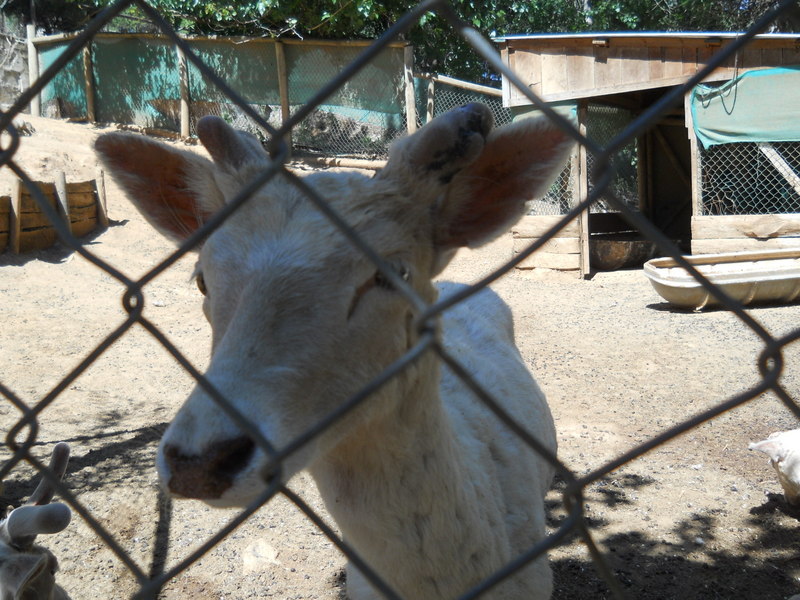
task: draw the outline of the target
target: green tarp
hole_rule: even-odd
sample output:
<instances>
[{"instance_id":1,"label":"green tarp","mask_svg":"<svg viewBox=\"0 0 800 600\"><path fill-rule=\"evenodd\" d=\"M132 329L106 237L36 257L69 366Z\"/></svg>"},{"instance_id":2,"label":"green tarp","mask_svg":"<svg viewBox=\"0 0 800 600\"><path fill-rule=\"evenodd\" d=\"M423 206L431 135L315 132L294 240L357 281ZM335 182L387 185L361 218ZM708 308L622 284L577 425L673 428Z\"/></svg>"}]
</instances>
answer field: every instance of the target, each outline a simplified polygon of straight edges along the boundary
<instances>
[{"instance_id":1,"label":"green tarp","mask_svg":"<svg viewBox=\"0 0 800 600\"><path fill-rule=\"evenodd\" d=\"M739 142L800 142L800 66L795 66L746 72L738 77L717 87L699 85L691 92L691 110L695 132L702 145L707 148L714 145Z\"/></svg>"}]
</instances>

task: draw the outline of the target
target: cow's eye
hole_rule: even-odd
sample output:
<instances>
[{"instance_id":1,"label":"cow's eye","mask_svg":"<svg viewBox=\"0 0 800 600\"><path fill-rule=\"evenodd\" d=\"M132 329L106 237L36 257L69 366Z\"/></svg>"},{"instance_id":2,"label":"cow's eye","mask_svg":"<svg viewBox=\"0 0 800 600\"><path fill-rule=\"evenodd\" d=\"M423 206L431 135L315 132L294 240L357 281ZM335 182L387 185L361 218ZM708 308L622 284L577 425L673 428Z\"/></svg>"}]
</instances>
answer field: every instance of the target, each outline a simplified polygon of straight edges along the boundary
<instances>
[{"instance_id":1,"label":"cow's eye","mask_svg":"<svg viewBox=\"0 0 800 600\"><path fill-rule=\"evenodd\" d=\"M374 282L377 287L388 290L393 290L394 287L387 277L380 271L377 271L374 277ZM404 267L398 270L398 275L405 281L409 281L410 274L407 268Z\"/></svg>"},{"instance_id":2,"label":"cow's eye","mask_svg":"<svg viewBox=\"0 0 800 600\"><path fill-rule=\"evenodd\" d=\"M198 274L195 279L196 279L196 283L199 290L203 295L207 295L207 290L203 275L202 274Z\"/></svg>"}]
</instances>

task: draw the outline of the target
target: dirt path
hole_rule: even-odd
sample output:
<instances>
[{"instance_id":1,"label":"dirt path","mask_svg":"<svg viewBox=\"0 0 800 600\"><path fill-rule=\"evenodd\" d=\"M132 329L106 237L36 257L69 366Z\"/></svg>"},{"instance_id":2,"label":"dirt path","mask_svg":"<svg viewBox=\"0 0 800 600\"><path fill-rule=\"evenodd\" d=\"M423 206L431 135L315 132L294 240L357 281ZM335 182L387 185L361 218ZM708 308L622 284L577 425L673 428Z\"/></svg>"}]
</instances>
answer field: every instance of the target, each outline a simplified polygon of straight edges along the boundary
<instances>
[{"instance_id":1,"label":"dirt path","mask_svg":"<svg viewBox=\"0 0 800 600\"><path fill-rule=\"evenodd\" d=\"M535 278L512 274L495 285L515 310L518 340L524 356L548 396L558 426L561 460L577 476L585 475L672 426L751 387L758 380L757 357L762 348L757 337L726 311L672 312L652 290L640 271L601 273L588 282L560 277ZM800 515L783 504L779 485L765 458L747 451L747 445L773 431L797 427L796 419L768 394L666 443L587 488L587 520L632 599L785 598L800 591ZM134 326L64 389L41 415L38 451L44 456L56 441L69 441L75 453L66 478L75 494L145 573L174 566L236 514L189 502L176 503L168 514L158 497L153 461L159 435L193 384L189 376L141 326ZM82 258L59 247L18 257L0 254L0 354L3 366L0 381L24 401L33 405L55 388L95 347L125 322L121 284ZM278 498L169 584L162 598L340 598L343 558L291 503ZM126 598L136 589L135 579L82 518L75 518L68 531L45 540L61 560L60 581L74 598ZM188 256L148 285L145 314L200 370L208 363L209 330L200 310L200 297L189 277L194 263ZM23 139L16 161L36 179L51 179L53 170L64 169L70 181L94 177L97 166L90 144L100 128L29 118L37 132ZM148 227L111 182L107 183L111 228L87 241L88 249L131 277L139 277L170 252L171 247ZM551 553L557 580L556 599L591 599L607 597L583 546L575 540ZM483 251L460 253L446 276L470 282L511 256L510 239L504 238ZM799 326L800 306L755 308L750 312L775 336ZM16 504L32 491L31 470L18 466L7 479L1 502ZM793 397L800 398L797 344L787 349L782 382ZM311 505L324 514L312 482L302 475L292 485ZM4 434L18 419L17 409L0 396L0 421ZM550 494L551 524L555 528L564 517L557 488ZM10 182L8 169L0 169L0 194ZM153 540L170 546L153 560ZM0 461L10 456L3 444ZM159 528L169 514L170 528Z\"/></svg>"}]
</instances>

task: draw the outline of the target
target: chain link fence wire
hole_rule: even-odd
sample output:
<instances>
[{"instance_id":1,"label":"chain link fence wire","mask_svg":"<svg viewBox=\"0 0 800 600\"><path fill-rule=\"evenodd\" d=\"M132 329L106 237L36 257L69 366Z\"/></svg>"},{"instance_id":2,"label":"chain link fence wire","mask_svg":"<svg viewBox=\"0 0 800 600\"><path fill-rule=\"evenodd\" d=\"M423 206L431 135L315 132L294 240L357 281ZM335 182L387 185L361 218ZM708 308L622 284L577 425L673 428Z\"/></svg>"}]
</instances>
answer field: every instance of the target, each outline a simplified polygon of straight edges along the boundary
<instances>
[{"instance_id":1,"label":"chain link fence wire","mask_svg":"<svg viewBox=\"0 0 800 600\"><path fill-rule=\"evenodd\" d=\"M454 108L473 102L478 102L490 107L497 127L513 121L512 111L504 105L497 89L497 94L485 93L459 85L455 81L451 83L434 77L418 76L416 85L417 107L417 126L421 127L430 120ZM572 164L567 164L551 186L545 196L529 204L528 214L541 216L552 215L564 215L577 201L573 194Z\"/></svg>"},{"instance_id":2,"label":"chain link fence wire","mask_svg":"<svg viewBox=\"0 0 800 600\"><path fill-rule=\"evenodd\" d=\"M26 86L27 80L27 66L23 60L25 44L20 27L14 27L14 23L8 22L4 16L0 14L0 106L10 104Z\"/></svg>"},{"instance_id":3,"label":"chain link fence wire","mask_svg":"<svg viewBox=\"0 0 800 600\"><path fill-rule=\"evenodd\" d=\"M637 141L634 137L619 150L614 158L614 170L612 178L607 187L607 191L633 209L638 211L639 201L637 163ZM624 130L634 119L632 112L622 108L597 104L588 104L587 109L586 122L587 136L603 148ZM612 201L606 200L604 193L599 193L599 200L590 207L590 212L617 212ZM589 186L590 194L597 186L595 179L597 157L590 153L587 157L587 167L589 174Z\"/></svg>"},{"instance_id":4,"label":"chain link fence wire","mask_svg":"<svg viewBox=\"0 0 800 600\"><path fill-rule=\"evenodd\" d=\"M768 143L740 142L713 146L706 148L700 146L701 186L702 209L704 215L752 215L798 213L800 208L800 142L780 142Z\"/></svg>"},{"instance_id":5,"label":"chain link fence wire","mask_svg":"<svg viewBox=\"0 0 800 600\"><path fill-rule=\"evenodd\" d=\"M283 461L350 411L370 399L372 393L408 366L423 352L434 351L512 431L554 465L564 484L563 502L568 515L552 534L461 598L477 598L524 565L573 536L579 536L589 551L595 566L616 597L625 598L621 585L593 541L583 511L583 491L629 462L701 424L770 390L799 418L800 409L780 383L784 347L800 337L800 329L776 339L739 304L715 287L682 257L680 250L630 204L625 185L614 185L628 160L627 148L663 114L681 102L684 94L793 4L794 0L780 2L737 40L711 58L707 65L634 119L605 116L612 125L603 135L583 137L570 122L545 105L501 60L487 40L459 19L449 4L440 0L422 1L370 47L355 52L351 61L330 79L320 80L282 126L277 129L262 111L247 102L203 62L199 52L178 36L145 1L121 0L105 10L48 62L40 79L18 97L10 109L0 115L0 129L8 133L10 142L0 150L0 164L14 172L27 186L67 247L95 265L102 274L124 285L123 305L128 316L67 375L33 404L23 400L20 393L0 382L2 402L15 408L19 416L5 427L4 449L11 455L0 467L0 481L6 478L22 461L54 480L31 450L39 438L39 416L111 346L137 325L147 331L271 459L278 472ZM430 330L422 327L420 343L336 411L319 422L284 449L276 449L206 379L143 312L146 285L175 264L236 211L255 191L276 175L296 186L351 242L376 264L420 312L418 323L426 324L451 306L503 276L554 237L557 232L585 210L601 204L606 209L619 211L628 221L688 271L764 343L758 363L762 379L749 389L719 402L713 408L684 421L579 477L548 453L499 407L490 390L482 389L444 349ZM587 196L567 209L558 225L520 254L470 288L428 306L412 294L393 270L386 269L378 255L313 190L283 165L289 154L284 139L309 127L334 96L346 90L348 82L369 71L369 65L385 45L410 28L428 11L435 11L452 25L454 35L462 35L494 70L501 73L551 119L585 147L592 157L593 185ZM268 133L268 149L275 162L241 190L233 200L188 239L175 252L139 278L132 278L108 263L72 235L14 157L21 141L12 121L64 69L68 69L105 24L129 6L136 6L182 50L190 64L259 129ZM89 506L58 481L53 482L61 496L115 554L140 584L135 599L155 598L169 581L203 556L270 499L281 494L297 505L386 598L398 597L369 565L369 557L361 557L335 534L306 503L281 484L277 475L263 494L201 546L164 572L146 573L96 517Z\"/></svg>"},{"instance_id":6,"label":"chain link fence wire","mask_svg":"<svg viewBox=\"0 0 800 600\"><path fill-rule=\"evenodd\" d=\"M473 102L482 103L489 107L493 115L496 126L510 123L513 119L510 108L503 106L499 88L495 93L485 93L466 86L477 87L467 82L460 82L451 79L444 81L436 77L420 75L416 78L417 114L417 126L421 127L430 120L455 108Z\"/></svg>"},{"instance_id":7,"label":"chain link fence wire","mask_svg":"<svg viewBox=\"0 0 800 600\"><path fill-rule=\"evenodd\" d=\"M293 145L297 148L319 153L375 158L384 158L392 141L406 133L402 49L397 49L397 53L382 56L377 60L367 65L315 107L312 113L299 122L292 132ZM359 56L362 49L354 46L338 48L335 55L312 46L287 45L285 50L287 70L299 75L289 79L289 94L292 104L291 113L295 114L313 97L315 93ZM393 72L396 76L387 79L388 72Z\"/></svg>"}]
</instances>

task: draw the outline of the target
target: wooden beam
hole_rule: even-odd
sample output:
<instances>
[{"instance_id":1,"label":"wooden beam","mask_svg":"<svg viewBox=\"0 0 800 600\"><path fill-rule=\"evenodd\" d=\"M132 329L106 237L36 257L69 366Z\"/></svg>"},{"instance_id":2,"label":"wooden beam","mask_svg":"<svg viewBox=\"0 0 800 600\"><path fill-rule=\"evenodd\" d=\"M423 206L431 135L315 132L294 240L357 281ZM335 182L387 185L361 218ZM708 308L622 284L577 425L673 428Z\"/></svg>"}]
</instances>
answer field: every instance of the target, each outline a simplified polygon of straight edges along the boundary
<instances>
[{"instance_id":1,"label":"wooden beam","mask_svg":"<svg viewBox=\"0 0 800 600\"><path fill-rule=\"evenodd\" d=\"M181 48L176 46L176 50L179 70L180 106L180 136L185 139L190 136L190 103L187 59Z\"/></svg>"},{"instance_id":2,"label":"wooden beam","mask_svg":"<svg viewBox=\"0 0 800 600\"><path fill-rule=\"evenodd\" d=\"M788 249L795 249L800 248L800 240L797 238L777 238L766 240L761 240L742 238L737 239L692 239L692 254L713 254L733 252L756 251Z\"/></svg>"},{"instance_id":3,"label":"wooden beam","mask_svg":"<svg viewBox=\"0 0 800 600\"><path fill-rule=\"evenodd\" d=\"M5 252L9 239L9 230L10 210L11 196L0 196L0 253Z\"/></svg>"},{"instance_id":4,"label":"wooden beam","mask_svg":"<svg viewBox=\"0 0 800 600\"><path fill-rule=\"evenodd\" d=\"M771 143L757 143L758 148L768 159L779 173L795 191L800 196L800 177Z\"/></svg>"},{"instance_id":5,"label":"wooden beam","mask_svg":"<svg viewBox=\"0 0 800 600\"><path fill-rule=\"evenodd\" d=\"M290 118L290 105L288 85L288 75L283 41L277 40L275 44L275 49L278 83L281 111L281 122L284 123ZM285 137L285 141L290 151L292 147L292 140L291 131Z\"/></svg>"},{"instance_id":6,"label":"wooden beam","mask_svg":"<svg viewBox=\"0 0 800 600\"><path fill-rule=\"evenodd\" d=\"M502 97L503 93L502 89L495 88L474 83L439 74L419 74L418 77L459 88L484 94L497 97Z\"/></svg>"},{"instance_id":7,"label":"wooden beam","mask_svg":"<svg viewBox=\"0 0 800 600\"><path fill-rule=\"evenodd\" d=\"M355 47L366 47L372 44L372 40L335 40L313 39L298 39L282 38L282 43L293 45ZM235 44L245 43L264 44L276 43L273 38L257 38L242 36L188 36L180 35L180 39L191 41L201 41L224 42ZM171 41L171 37L163 34L145 33L113 33L101 32L94 34L93 39L151 39L167 41ZM77 38L80 32L34 37L33 42L37 44L51 44L57 42L65 42ZM406 41L387 42L386 47L397 48L404 48L410 44Z\"/></svg>"},{"instance_id":8,"label":"wooden beam","mask_svg":"<svg viewBox=\"0 0 800 600\"><path fill-rule=\"evenodd\" d=\"M537 239L544 236L547 232L563 220L563 216L536 216L528 215L523 217L512 229L512 234L515 239ZM580 233L579 225L576 220L572 220L556 233L554 237L579 237Z\"/></svg>"},{"instance_id":9,"label":"wooden beam","mask_svg":"<svg viewBox=\"0 0 800 600\"><path fill-rule=\"evenodd\" d=\"M688 138L690 142L690 173L692 212L692 216L695 217L702 215L702 176L700 158L700 147L693 128L693 120L691 110L691 93L684 94L684 113Z\"/></svg>"},{"instance_id":10,"label":"wooden beam","mask_svg":"<svg viewBox=\"0 0 800 600\"><path fill-rule=\"evenodd\" d=\"M781 237L793 237L796 244L800 246L800 214L775 215L729 215L697 216L692 218L692 239L741 239L748 238L762 240Z\"/></svg>"},{"instance_id":11,"label":"wooden beam","mask_svg":"<svg viewBox=\"0 0 800 600\"><path fill-rule=\"evenodd\" d=\"M105 184L104 181L104 172L101 168L97 173L96 182L97 217L98 224L104 228L108 228L109 224L107 209Z\"/></svg>"},{"instance_id":12,"label":"wooden beam","mask_svg":"<svg viewBox=\"0 0 800 600\"><path fill-rule=\"evenodd\" d=\"M296 161L312 165L330 167L336 167L371 170L377 171L384 168L386 164L387 160L377 160L331 157L309 156L299 156Z\"/></svg>"},{"instance_id":13,"label":"wooden beam","mask_svg":"<svg viewBox=\"0 0 800 600\"><path fill-rule=\"evenodd\" d=\"M576 237L557 237L551 239L542 245L535 253L571 254L578 255L580 251L580 240ZM519 238L514 238L512 242L515 255L519 254L528 249L537 239Z\"/></svg>"},{"instance_id":14,"label":"wooden beam","mask_svg":"<svg viewBox=\"0 0 800 600\"><path fill-rule=\"evenodd\" d=\"M96 123L96 116L95 101L96 97L93 64L93 59L91 47L91 42L83 48L83 67L85 94L87 105L86 118L89 123Z\"/></svg>"},{"instance_id":15,"label":"wooden beam","mask_svg":"<svg viewBox=\"0 0 800 600\"><path fill-rule=\"evenodd\" d=\"M21 216L23 189L23 185L21 179L15 178L12 184L12 193L10 205L9 226L9 250L15 254L20 254L21 226L22 219Z\"/></svg>"},{"instance_id":16,"label":"wooden beam","mask_svg":"<svg viewBox=\"0 0 800 600\"><path fill-rule=\"evenodd\" d=\"M70 211L65 172L61 171L57 171L55 175L55 189L58 209L68 228L71 232L71 224Z\"/></svg>"},{"instance_id":17,"label":"wooden beam","mask_svg":"<svg viewBox=\"0 0 800 600\"><path fill-rule=\"evenodd\" d=\"M590 249L589 240L589 208L581 212L579 220L579 230L580 246L579 263L580 275L585 278L591 275ZM578 151L578 200L582 201L588 197L588 160L586 148L581 144ZM578 111L579 130L582 136L587 136L587 102L580 101Z\"/></svg>"},{"instance_id":18,"label":"wooden beam","mask_svg":"<svg viewBox=\"0 0 800 600\"><path fill-rule=\"evenodd\" d=\"M666 156L669 162L673 167L678 176L687 188L691 188L691 180L689 176L685 171L678 158L674 150L671 146L666 138L660 130L658 126L654 126L651 130Z\"/></svg>"}]
</instances>

